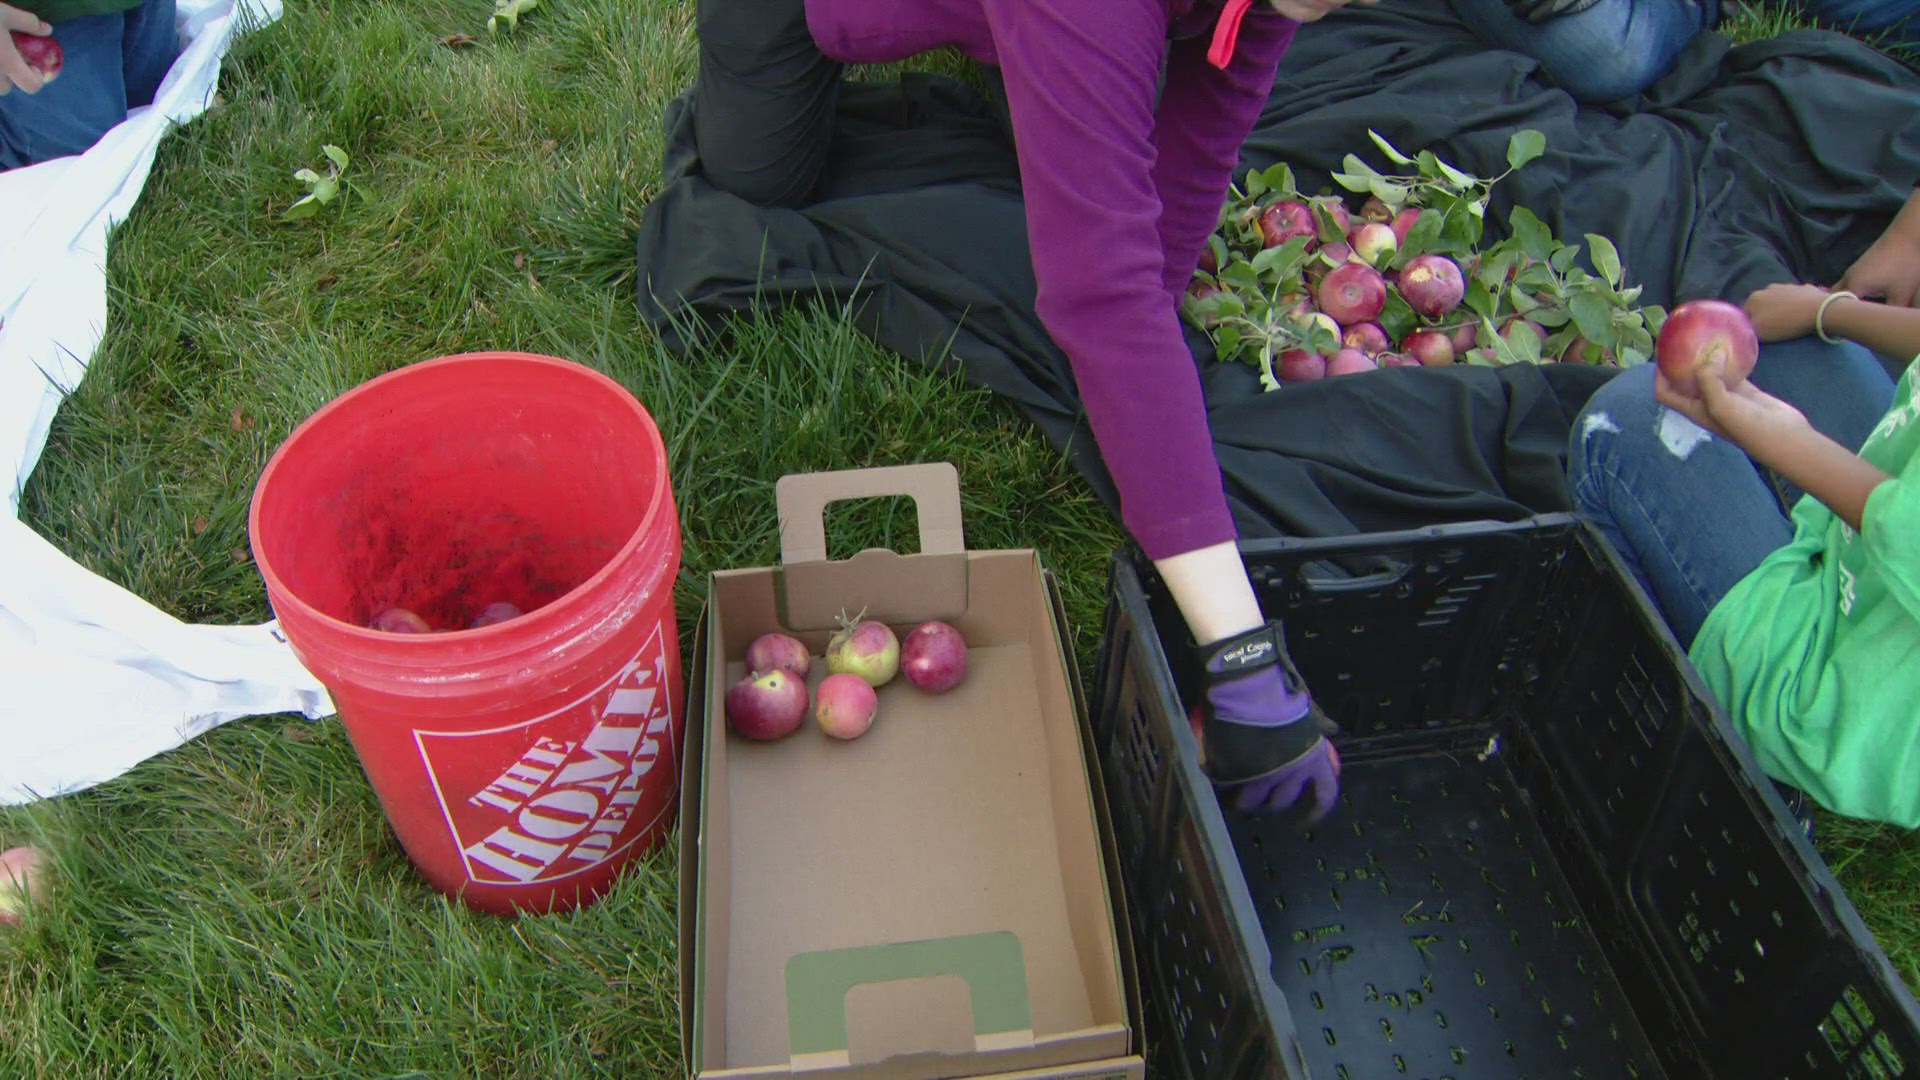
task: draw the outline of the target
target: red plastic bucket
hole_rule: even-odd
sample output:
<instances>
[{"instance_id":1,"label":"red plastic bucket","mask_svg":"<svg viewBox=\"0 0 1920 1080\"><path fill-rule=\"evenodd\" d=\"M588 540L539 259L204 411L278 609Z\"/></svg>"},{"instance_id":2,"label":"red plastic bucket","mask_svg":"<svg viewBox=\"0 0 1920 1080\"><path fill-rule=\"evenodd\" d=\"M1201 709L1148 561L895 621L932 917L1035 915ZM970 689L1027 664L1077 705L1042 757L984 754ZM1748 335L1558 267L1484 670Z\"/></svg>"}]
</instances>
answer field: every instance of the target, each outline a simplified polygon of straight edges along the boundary
<instances>
[{"instance_id":1,"label":"red plastic bucket","mask_svg":"<svg viewBox=\"0 0 1920 1080\"><path fill-rule=\"evenodd\" d=\"M257 483L250 509L251 545L282 631L298 658L327 686L366 774L412 862L432 884L480 909L504 914L564 910L602 895L628 860L658 843L672 823L684 722L681 664L672 592L682 552L661 434L641 404L613 380L579 364L521 353L472 353L421 362L373 379L329 403L300 425L272 457ZM375 613L404 606L441 628L463 628L484 605L503 599L527 614L492 626L429 634L389 634L366 628Z\"/></svg>"}]
</instances>

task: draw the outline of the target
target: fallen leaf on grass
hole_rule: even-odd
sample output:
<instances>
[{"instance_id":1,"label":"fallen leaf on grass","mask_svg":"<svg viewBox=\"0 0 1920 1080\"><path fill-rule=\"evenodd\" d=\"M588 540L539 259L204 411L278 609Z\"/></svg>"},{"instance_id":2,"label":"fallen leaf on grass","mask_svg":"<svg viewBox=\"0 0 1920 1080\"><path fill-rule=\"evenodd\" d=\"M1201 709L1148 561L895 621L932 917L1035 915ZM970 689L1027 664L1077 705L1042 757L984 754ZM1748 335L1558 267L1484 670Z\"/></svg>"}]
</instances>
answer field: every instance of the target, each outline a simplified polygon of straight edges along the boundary
<instances>
[{"instance_id":1,"label":"fallen leaf on grass","mask_svg":"<svg viewBox=\"0 0 1920 1080\"><path fill-rule=\"evenodd\" d=\"M283 738L296 743L309 744L315 741L315 734L305 726L288 723L283 728Z\"/></svg>"},{"instance_id":2,"label":"fallen leaf on grass","mask_svg":"<svg viewBox=\"0 0 1920 1080\"><path fill-rule=\"evenodd\" d=\"M489 32L495 32L503 23L508 30L516 29L518 18L538 6L539 0L497 0L496 6L487 23Z\"/></svg>"},{"instance_id":3,"label":"fallen leaf on grass","mask_svg":"<svg viewBox=\"0 0 1920 1080\"><path fill-rule=\"evenodd\" d=\"M232 410L230 418L230 427L236 431L243 431L253 428L256 422L252 418L245 416L240 408L236 406Z\"/></svg>"},{"instance_id":4,"label":"fallen leaf on grass","mask_svg":"<svg viewBox=\"0 0 1920 1080\"><path fill-rule=\"evenodd\" d=\"M521 270L525 268L526 260L524 253L516 252L513 257L513 265L516 270Z\"/></svg>"},{"instance_id":5,"label":"fallen leaf on grass","mask_svg":"<svg viewBox=\"0 0 1920 1080\"><path fill-rule=\"evenodd\" d=\"M191 524L192 532L196 535L203 534L210 526L210 522L207 516L203 515L197 515L192 519Z\"/></svg>"},{"instance_id":6,"label":"fallen leaf on grass","mask_svg":"<svg viewBox=\"0 0 1920 1080\"><path fill-rule=\"evenodd\" d=\"M478 43L478 39L471 35L464 33L453 33L437 39L439 44L454 49L470 47Z\"/></svg>"},{"instance_id":7,"label":"fallen leaf on grass","mask_svg":"<svg viewBox=\"0 0 1920 1080\"><path fill-rule=\"evenodd\" d=\"M246 549L239 547L235 547L230 550L229 554L233 561L238 562L244 562L249 560L249 554Z\"/></svg>"},{"instance_id":8,"label":"fallen leaf on grass","mask_svg":"<svg viewBox=\"0 0 1920 1080\"><path fill-rule=\"evenodd\" d=\"M551 139L545 139L539 146L539 154L542 156L548 156L556 151L558 145L557 140Z\"/></svg>"}]
</instances>

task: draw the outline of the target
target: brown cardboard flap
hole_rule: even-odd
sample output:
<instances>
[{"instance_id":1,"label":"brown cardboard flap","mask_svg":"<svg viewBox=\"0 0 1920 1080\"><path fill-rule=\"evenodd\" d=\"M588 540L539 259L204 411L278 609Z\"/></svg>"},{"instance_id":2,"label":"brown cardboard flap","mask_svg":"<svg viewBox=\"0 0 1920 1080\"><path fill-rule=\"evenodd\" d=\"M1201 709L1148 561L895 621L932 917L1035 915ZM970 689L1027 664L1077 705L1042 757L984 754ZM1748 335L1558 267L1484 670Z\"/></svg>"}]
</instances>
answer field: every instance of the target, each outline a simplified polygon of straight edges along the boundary
<instances>
[{"instance_id":1,"label":"brown cardboard flap","mask_svg":"<svg viewBox=\"0 0 1920 1080\"><path fill-rule=\"evenodd\" d=\"M890 496L912 496L917 508L922 554L960 554L964 548L957 469L947 462L874 468L786 475L777 480L775 489L781 536L782 562L787 564L826 561L828 555L824 530L824 509L829 503L851 499Z\"/></svg>"},{"instance_id":2,"label":"brown cardboard flap","mask_svg":"<svg viewBox=\"0 0 1920 1080\"><path fill-rule=\"evenodd\" d=\"M862 614L889 624L956 618L966 610L968 592L957 471L949 462L782 476L776 485L783 563L783 624L794 630L816 630ZM837 562L827 559L824 507L839 500L904 495L915 500L920 536L920 553L908 556L874 548Z\"/></svg>"}]
</instances>

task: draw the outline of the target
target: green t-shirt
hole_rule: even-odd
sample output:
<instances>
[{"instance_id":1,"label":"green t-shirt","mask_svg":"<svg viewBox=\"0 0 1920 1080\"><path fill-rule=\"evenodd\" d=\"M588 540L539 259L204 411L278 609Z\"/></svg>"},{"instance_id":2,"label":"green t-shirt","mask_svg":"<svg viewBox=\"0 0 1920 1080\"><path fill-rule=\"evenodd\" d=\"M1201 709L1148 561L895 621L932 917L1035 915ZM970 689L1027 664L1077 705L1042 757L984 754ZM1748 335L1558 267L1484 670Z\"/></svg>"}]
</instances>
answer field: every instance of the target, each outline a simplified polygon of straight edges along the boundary
<instances>
[{"instance_id":1,"label":"green t-shirt","mask_svg":"<svg viewBox=\"0 0 1920 1080\"><path fill-rule=\"evenodd\" d=\"M1832 811L1920 828L1920 421L1920 407L1914 400L1919 358L1900 379L1892 405L1862 449L1861 456L1890 475L1869 494L1858 534L1812 496L1801 499L1793 511L1794 538L1739 581L1709 613L1690 651L1692 660L1770 775L1799 786Z\"/></svg>"},{"instance_id":2,"label":"green t-shirt","mask_svg":"<svg viewBox=\"0 0 1920 1080\"><path fill-rule=\"evenodd\" d=\"M54 24L72 18L124 11L138 6L141 0L7 0L10 5L36 15L45 21Z\"/></svg>"}]
</instances>

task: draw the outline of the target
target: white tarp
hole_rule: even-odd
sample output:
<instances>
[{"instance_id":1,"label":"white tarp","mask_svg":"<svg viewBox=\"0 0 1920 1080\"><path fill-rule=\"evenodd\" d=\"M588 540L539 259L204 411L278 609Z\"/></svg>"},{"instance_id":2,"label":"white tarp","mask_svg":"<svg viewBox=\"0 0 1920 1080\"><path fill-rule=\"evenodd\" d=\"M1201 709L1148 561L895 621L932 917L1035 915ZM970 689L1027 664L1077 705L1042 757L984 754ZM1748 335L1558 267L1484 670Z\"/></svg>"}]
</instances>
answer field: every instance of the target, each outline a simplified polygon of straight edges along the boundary
<instances>
[{"instance_id":1,"label":"white tarp","mask_svg":"<svg viewBox=\"0 0 1920 1080\"><path fill-rule=\"evenodd\" d=\"M264 713L298 711L317 718L333 711L325 691L272 632L272 626L214 626L185 624L73 562L17 519L20 496L62 398L78 383L103 335L106 316L105 258L110 230L129 215L145 183L157 146L171 125L187 122L204 111L215 90L220 63L236 30L279 18L281 0L178 0L185 52L169 73L152 106L138 110L86 153L0 174L0 445L0 476L12 478L0 523L0 804L15 804L80 789L107 780L230 719Z\"/></svg>"}]
</instances>

